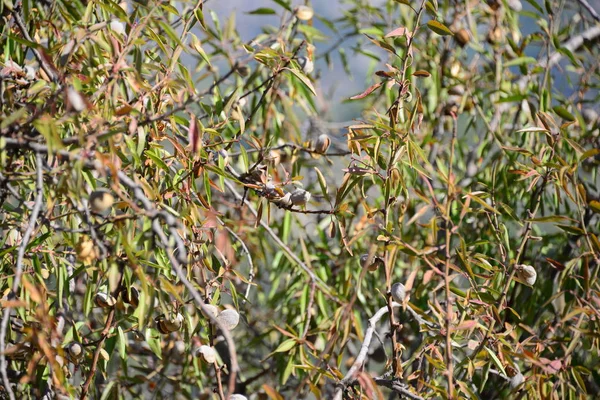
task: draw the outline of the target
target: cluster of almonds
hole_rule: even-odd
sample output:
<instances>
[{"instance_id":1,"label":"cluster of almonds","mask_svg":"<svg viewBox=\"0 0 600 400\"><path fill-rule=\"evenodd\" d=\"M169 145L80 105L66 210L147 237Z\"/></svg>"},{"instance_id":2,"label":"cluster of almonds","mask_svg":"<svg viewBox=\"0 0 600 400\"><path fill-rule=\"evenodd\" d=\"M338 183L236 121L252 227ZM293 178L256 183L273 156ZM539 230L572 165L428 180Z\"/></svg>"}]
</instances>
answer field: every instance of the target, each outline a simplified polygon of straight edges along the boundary
<instances>
[{"instance_id":1,"label":"cluster of almonds","mask_svg":"<svg viewBox=\"0 0 600 400\"><path fill-rule=\"evenodd\" d=\"M264 197L270 201L282 207L300 206L301 207L307 204L311 197L311 193L305 190L298 188L291 192L286 192L281 188L272 183L270 176L267 173L267 167L263 165L259 165L251 173L247 173L240 176L240 180L245 183L250 187L255 188L260 196Z\"/></svg>"},{"instance_id":2,"label":"cluster of almonds","mask_svg":"<svg viewBox=\"0 0 600 400\"><path fill-rule=\"evenodd\" d=\"M85 264L88 264L94 261L99 255L98 251L95 246L93 241L87 237L82 236L75 247L75 252L79 260Z\"/></svg>"},{"instance_id":3,"label":"cluster of almonds","mask_svg":"<svg viewBox=\"0 0 600 400\"><path fill-rule=\"evenodd\" d=\"M135 308L139 305L139 292L134 286L128 289L124 288L120 291L120 295L123 302L132 306ZM117 303L117 299L110 294L102 292L98 292L94 298L94 303L99 307L103 308L107 308L114 307Z\"/></svg>"},{"instance_id":4,"label":"cluster of almonds","mask_svg":"<svg viewBox=\"0 0 600 400\"><path fill-rule=\"evenodd\" d=\"M520 264L516 266L516 274L517 278L526 283L527 285L532 286L534 285L537 279L537 272L533 267L529 265Z\"/></svg>"}]
</instances>

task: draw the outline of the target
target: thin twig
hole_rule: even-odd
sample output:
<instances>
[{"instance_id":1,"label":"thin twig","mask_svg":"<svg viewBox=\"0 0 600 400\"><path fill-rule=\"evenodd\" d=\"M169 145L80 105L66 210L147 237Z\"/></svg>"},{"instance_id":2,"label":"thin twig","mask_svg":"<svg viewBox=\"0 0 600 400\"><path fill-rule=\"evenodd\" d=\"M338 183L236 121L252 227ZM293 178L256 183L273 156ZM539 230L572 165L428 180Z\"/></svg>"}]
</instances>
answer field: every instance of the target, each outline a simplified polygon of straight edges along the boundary
<instances>
[{"instance_id":1,"label":"thin twig","mask_svg":"<svg viewBox=\"0 0 600 400\"><path fill-rule=\"evenodd\" d=\"M24 234L18 250L17 259L15 267L15 273L10 297L16 297L19 289L23 270L23 261L28 244L35 227L43 202L43 165L42 154L36 151L36 169L37 173L36 188L36 196L33 208L30 216L28 225ZM5 340L11 312L11 308L10 303L5 306L0 332L0 371L5 389L8 393L11 400L15 400L15 395L11 388L7 373L7 363L5 355L6 344Z\"/></svg>"},{"instance_id":2,"label":"thin twig","mask_svg":"<svg viewBox=\"0 0 600 400\"><path fill-rule=\"evenodd\" d=\"M444 282L446 302L445 329L445 359L447 371L448 395L450 399L454 399L453 372L453 364L451 338L451 326L453 313L450 286L451 278L450 280L451 269L450 265L452 228L451 211L453 200L453 179L452 174L453 168L453 164L458 125L457 116L453 113L453 125L447 179L447 188L445 210L445 257Z\"/></svg>"},{"instance_id":3,"label":"thin twig","mask_svg":"<svg viewBox=\"0 0 600 400\"><path fill-rule=\"evenodd\" d=\"M55 69L47 62L45 58L36 47L31 47L32 51L40 66L52 81L58 82L59 76L55 71ZM36 43L31 37L28 32L27 28L20 14L20 10L16 7L12 14L19 29L24 38L30 42Z\"/></svg>"},{"instance_id":4,"label":"thin twig","mask_svg":"<svg viewBox=\"0 0 600 400\"><path fill-rule=\"evenodd\" d=\"M306 318L305 327L303 333L301 337L303 339L305 339L308 332L310 328L311 318L312 313L311 312L314 301L315 295L315 289L316 287L315 282L311 282L310 289L309 300L306 311Z\"/></svg>"},{"instance_id":5,"label":"thin twig","mask_svg":"<svg viewBox=\"0 0 600 400\"><path fill-rule=\"evenodd\" d=\"M389 388L400 395L409 398L413 400L423 400L423 398L413 393L406 388L409 386L396 379L390 379L382 377L376 377L374 380L377 385L382 386Z\"/></svg>"},{"instance_id":6,"label":"thin twig","mask_svg":"<svg viewBox=\"0 0 600 400\"><path fill-rule=\"evenodd\" d=\"M577 0L580 4L580 5L586 9L597 22L600 22L600 16L596 11L587 1L588 0Z\"/></svg>"},{"instance_id":7,"label":"thin twig","mask_svg":"<svg viewBox=\"0 0 600 400\"><path fill-rule=\"evenodd\" d=\"M109 332L111 328L115 313L115 308L113 307L109 312L106 322L99 341L96 346L97 346L93 356L90 371L82 387L81 395L80 396L80 400L86 400L89 390L89 388L95 376L100 355L102 351L104 342L105 342L109 335Z\"/></svg>"},{"instance_id":8,"label":"thin twig","mask_svg":"<svg viewBox=\"0 0 600 400\"><path fill-rule=\"evenodd\" d=\"M244 299L242 300L242 304L246 304L248 297L249 297L251 288L255 273L254 270L254 265L251 254L248 248L244 242L232 229L225 225L225 223L219 219L218 220L222 225L240 244L247 257L249 265L248 284L244 295Z\"/></svg>"}]
</instances>

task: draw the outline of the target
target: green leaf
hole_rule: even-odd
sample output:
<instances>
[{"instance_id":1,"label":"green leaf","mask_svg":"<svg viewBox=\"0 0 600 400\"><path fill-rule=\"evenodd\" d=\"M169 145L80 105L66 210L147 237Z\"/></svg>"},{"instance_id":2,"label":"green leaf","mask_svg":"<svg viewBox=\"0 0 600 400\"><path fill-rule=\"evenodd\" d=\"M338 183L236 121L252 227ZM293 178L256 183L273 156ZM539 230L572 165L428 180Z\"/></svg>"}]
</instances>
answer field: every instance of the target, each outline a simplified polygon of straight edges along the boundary
<instances>
[{"instance_id":1,"label":"green leaf","mask_svg":"<svg viewBox=\"0 0 600 400\"><path fill-rule=\"evenodd\" d=\"M485 345L485 349L491 357L493 362L501 373L506 376L506 371L505 371L501 361L498 358L494 352L486 346Z\"/></svg>"},{"instance_id":2,"label":"green leaf","mask_svg":"<svg viewBox=\"0 0 600 400\"><path fill-rule=\"evenodd\" d=\"M504 64L505 67L509 67L516 66L532 64L537 64L538 60L535 58L527 56L528 57L519 57L509 61Z\"/></svg>"},{"instance_id":3,"label":"green leaf","mask_svg":"<svg viewBox=\"0 0 600 400\"><path fill-rule=\"evenodd\" d=\"M127 340L125 335L121 327L119 325L118 330L118 346L119 354L122 360L126 360L127 356L126 351L127 344Z\"/></svg>"},{"instance_id":4,"label":"green leaf","mask_svg":"<svg viewBox=\"0 0 600 400\"><path fill-rule=\"evenodd\" d=\"M264 7L260 7L262 8L259 8L249 12L246 12L246 14L255 15L273 15L277 13L273 10L274 9Z\"/></svg>"},{"instance_id":5,"label":"green leaf","mask_svg":"<svg viewBox=\"0 0 600 400\"><path fill-rule=\"evenodd\" d=\"M559 116L565 120L570 121L570 122L575 121L575 117L565 108L562 106L555 106L554 108L553 106L553 111Z\"/></svg>"},{"instance_id":6,"label":"green leaf","mask_svg":"<svg viewBox=\"0 0 600 400\"><path fill-rule=\"evenodd\" d=\"M298 342L294 339L288 339L279 345L277 349L273 353L287 352L293 348L297 343Z\"/></svg>"},{"instance_id":7,"label":"green leaf","mask_svg":"<svg viewBox=\"0 0 600 400\"><path fill-rule=\"evenodd\" d=\"M434 20L431 20L427 22L427 24L428 28L437 34L442 36L453 35L453 32L447 27L443 24L439 22Z\"/></svg>"},{"instance_id":8,"label":"green leaf","mask_svg":"<svg viewBox=\"0 0 600 400\"><path fill-rule=\"evenodd\" d=\"M312 94L316 96L316 91L311 82L304 74L297 70L289 68L283 68L286 70L290 71L293 75L295 77L303 83L312 93Z\"/></svg>"},{"instance_id":9,"label":"green leaf","mask_svg":"<svg viewBox=\"0 0 600 400\"><path fill-rule=\"evenodd\" d=\"M292 10L291 6L290 6L288 1L282 0L271 0L273 1L279 5L287 10L287 11L292 12Z\"/></svg>"}]
</instances>

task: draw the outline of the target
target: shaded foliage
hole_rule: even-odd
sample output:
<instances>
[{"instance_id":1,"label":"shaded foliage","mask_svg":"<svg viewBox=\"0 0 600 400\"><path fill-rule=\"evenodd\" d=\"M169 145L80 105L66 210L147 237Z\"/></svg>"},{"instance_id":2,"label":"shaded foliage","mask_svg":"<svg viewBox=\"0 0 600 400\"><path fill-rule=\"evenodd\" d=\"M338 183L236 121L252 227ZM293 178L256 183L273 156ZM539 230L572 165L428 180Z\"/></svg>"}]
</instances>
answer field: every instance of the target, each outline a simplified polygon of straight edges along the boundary
<instances>
[{"instance_id":1,"label":"shaded foliage","mask_svg":"<svg viewBox=\"0 0 600 400\"><path fill-rule=\"evenodd\" d=\"M63 396L105 398L228 398L235 393L252 398L384 398L393 392L412 398L590 398L598 396L599 214L598 22L587 2L494 0L488 2L390 1L379 7L362 0L345 0L342 18L331 21L286 0L277 0L244 16L218 19L209 1L45 2L1 0L0 91L0 287L3 296L0 341L3 394L11 398ZM350 99L364 111L341 130L322 119L322 64L349 74L359 60L372 63L365 88ZM280 26L267 26L251 41L243 41L235 28L258 15L278 15Z\"/></svg>"}]
</instances>

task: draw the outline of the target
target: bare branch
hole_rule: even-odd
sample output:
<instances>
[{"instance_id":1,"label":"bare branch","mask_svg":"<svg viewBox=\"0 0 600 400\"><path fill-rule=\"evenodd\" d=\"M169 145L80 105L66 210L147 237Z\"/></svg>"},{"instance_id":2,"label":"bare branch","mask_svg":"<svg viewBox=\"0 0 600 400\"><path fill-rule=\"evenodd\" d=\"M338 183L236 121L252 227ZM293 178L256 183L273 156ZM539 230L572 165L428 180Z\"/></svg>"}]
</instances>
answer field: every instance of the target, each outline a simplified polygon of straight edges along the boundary
<instances>
[{"instance_id":1,"label":"bare branch","mask_svg":"<svg viewBox=\"0 0 600 400\"><path fill-rule=\"evenodd\" d=\"M375 378L375 382L377 385L386 387L391 389L401 395L414 400L423 400L423 398L413 393L406 388L409 386L396 379L388 379L380 377Z\"/></svg>"},{"instance_id":2,"label":"bare branch","mask_svg":"<svg viewBox=\"0 0 600 400\"><path fill-rule=\"evenodd\" d=\"M355 375L365 362L367 357L368 351L377 322L388 312L388 305L380 308L368 321L368 327L365 333L363 342L359 352L352 366L343 379L339 383L333 400L341 400L345 389L354 378ZM393 302L391 307L396 308L402 306L399 303Z\"/></svg>"},{"instance_id":3,"label":"bare branch","mask_svg":"<svg viewBox=\"0 0 600 400\"><path fill-rule=\"evenodd\" d=\"M577 0L583 8L585 8L597 22L600 22L600 16L596 11L587 1L588 0Z\"/></svg>"}]
</instances>

